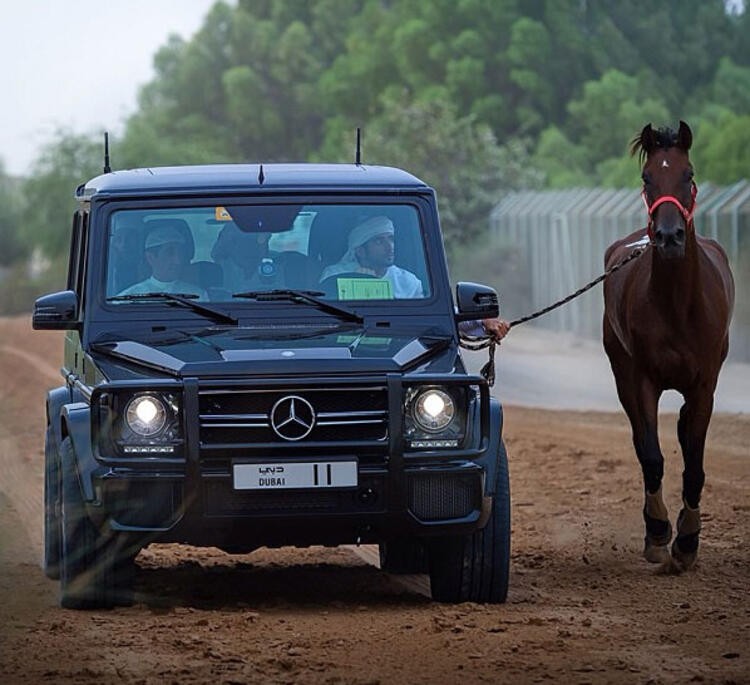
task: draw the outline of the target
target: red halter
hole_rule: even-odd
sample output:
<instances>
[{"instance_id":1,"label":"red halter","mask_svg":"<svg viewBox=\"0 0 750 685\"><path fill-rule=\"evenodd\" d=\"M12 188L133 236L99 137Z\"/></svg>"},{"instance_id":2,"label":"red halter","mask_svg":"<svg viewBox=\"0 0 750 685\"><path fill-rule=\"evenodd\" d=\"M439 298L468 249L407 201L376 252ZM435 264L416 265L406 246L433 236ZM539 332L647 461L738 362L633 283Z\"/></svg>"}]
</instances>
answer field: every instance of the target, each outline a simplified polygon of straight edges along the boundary
<instances>
[{"instance_id":1,"label":"red halter","mask_svg":"<svg viewBox=\"0 0 750 685\"><path fill-rule=\"evenodd\" d=\"M649 219L647 229L647 233L650 241L653 241L653 216L657 208L664 203L671 203L677 206L685 221L686 225L692 223L694 214L697 206L696 198L698 190L696 184L692 181L691 196L691 206L688 211L677 198L671 195L665 195L658 198L649 206L645 190L642 191L642 197L648 213Z\"/></svg>"}]
</instances>

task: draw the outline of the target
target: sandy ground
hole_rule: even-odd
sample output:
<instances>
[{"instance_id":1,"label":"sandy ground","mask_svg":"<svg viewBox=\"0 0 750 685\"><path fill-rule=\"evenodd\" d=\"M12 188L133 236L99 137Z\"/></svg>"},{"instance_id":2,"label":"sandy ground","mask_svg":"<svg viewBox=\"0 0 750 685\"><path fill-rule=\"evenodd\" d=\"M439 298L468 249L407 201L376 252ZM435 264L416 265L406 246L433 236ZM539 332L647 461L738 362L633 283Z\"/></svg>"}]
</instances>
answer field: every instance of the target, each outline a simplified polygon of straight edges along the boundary
<instances>
[{"instance_id":1,"label":"sandy ground","mask_svg":"<svg viewBox=\"0 0 750 685\"><path fill-rule=\"evenodd\" d=\"M590 400L586 385L606 383L591 361L533 378L528 366L540 366L543 352L514 331L502 348L498 392L506 401L506 439L510 456L513 522L511 593L507 605L440 605L429 600L425 577L395 578L372 566L373 548L260 550L247 556L230 556L216 550L172 546L150 547L138 557L136 606L108 611L74 612L57 607L57 585L41 573L44 392L58 382L61 335L31 332L27 318L0 320L0 639L0 683L359 683L750 683L750 452L750 415L726 409L715 414L709 434L700 564L696 571L679 576L659 575L640 556L642 540L640 473L631 449L628 426L611 397ZM665 494L673 518L678 510L681 465L674 433L675 415L662 415L663 448L667 459ZM551 410L521 406L535 403L529 385L552 406L565 395L593 405L581 410ZM519 358L536 354L528 365Z\"/></svg>"}]
</instances>

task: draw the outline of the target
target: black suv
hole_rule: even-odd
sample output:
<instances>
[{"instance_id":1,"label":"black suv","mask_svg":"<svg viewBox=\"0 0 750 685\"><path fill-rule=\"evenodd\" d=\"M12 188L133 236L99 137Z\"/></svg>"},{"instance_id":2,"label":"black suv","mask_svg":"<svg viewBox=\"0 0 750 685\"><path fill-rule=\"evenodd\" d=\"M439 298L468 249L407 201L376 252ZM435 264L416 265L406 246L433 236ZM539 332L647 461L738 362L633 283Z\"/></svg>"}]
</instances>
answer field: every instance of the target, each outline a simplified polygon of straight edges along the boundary
<instances>
[{"instance_id":1,"label":"black suv","mask_svg":"<svg viewBox=\"0 0 750 685\"><path fill-rule=\"evenodd\" d=\"M416 177L395 168L354 165L198 165L119 171L98 176L77 189L67 290L42 297L34 304L34 329L66 329L62 386L48 392L45 485L45 573L61 582L61 604L74 609L132 603L134 558L149 543L176 542L246 553L261 546L379 544L382 569L396 573L429 572L433 597L440 601L504 602L507 594L510 547L510 506L507 458L502 439L502 411L483 378L469 374L459 351L458 321L497 316L497 294L485 286L460 282L452 299L434 191Z\"/></svg>"}]
</instances>

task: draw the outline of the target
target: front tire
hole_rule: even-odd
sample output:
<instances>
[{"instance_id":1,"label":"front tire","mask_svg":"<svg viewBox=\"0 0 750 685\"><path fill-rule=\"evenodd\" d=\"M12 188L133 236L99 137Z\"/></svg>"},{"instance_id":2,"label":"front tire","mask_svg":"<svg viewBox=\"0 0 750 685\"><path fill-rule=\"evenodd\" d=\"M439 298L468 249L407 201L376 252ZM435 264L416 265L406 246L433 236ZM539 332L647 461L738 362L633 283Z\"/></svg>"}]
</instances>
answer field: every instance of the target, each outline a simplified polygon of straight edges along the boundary
<instances>
[{"instance_id":1,"label":"front tire","mask_svg":"<svg viewBox=\"0 0 750 685\"><path fill-rule=\"evenodd\" d=\"M504 603L507 597L510 567L510 489L507 456L504 444L501 439L497 460L495 492L490 517L484 528L469 535L437 538L431 542L429 550L429 564L432 598L438 602L455 603L469 601L483 603Z\"/></svg>"},{"instance_id":2,"label":"front tire","mask_svg":"<svg viewBox=\"0 0 750 685\"><path fill-rule=\"evenodd\" d=\"M61 476L61 533L60 562L61 606L73 609L88 609L103 608L132 603L132 576L128 571L133 559L118 555L118 539L114 534L101 531L88 517L77 474L75 455L70 438L66 438L61 445L60 454Z\"/></svg>"},{"instance_id":3,"label":"front tire","mask_svg":"<svg viewBox=\"0 0 750 685\"><path fill-rule=\"evenodd\" d=\"M55 447L53 431L51 425L48 425L45 440L45 469L44 492L44 550L43 569L46 576L53 580L60 580L60 558L61 536L60 505L61 486L60 481L60 457Z\"/></svg>"}]
</instances>

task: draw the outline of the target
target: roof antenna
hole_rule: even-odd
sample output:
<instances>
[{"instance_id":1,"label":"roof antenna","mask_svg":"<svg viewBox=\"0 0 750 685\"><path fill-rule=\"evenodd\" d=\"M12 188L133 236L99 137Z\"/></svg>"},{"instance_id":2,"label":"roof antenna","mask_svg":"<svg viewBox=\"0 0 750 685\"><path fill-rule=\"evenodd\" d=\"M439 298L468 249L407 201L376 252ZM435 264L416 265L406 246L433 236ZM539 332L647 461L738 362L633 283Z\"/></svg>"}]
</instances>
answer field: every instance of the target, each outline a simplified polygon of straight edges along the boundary
<instances>
[{"instance_id":1,"label":"roof antenna","mask_svg":"<svg viewBox=\"0 0 750 685\"><path fill-rule=\"evenodd\" d=\"M110 160L109 149L109 137L108 132L104 131L104 163L103 172L106 174L111 172Z\"/></svg>"},{"instance_id":2,"label":"roof antenna","mask_svg":"<svg viewBox=\"0 0 750 685\"><path fill-rule=\"evenodd\" d=\"M355 164L360 167L361 163L361 128L357 126L356 133L356 145Z\"/></svg>"},{"instance_id":3,"label":"roof antenna","mask_svg":"<svg viewBox=\"0 0 750 685\"><path fill-rule=\"evenodd\" d=\"M261 164L259 169L258 180L259 185L263 185L265 178L264 172L263 169L263 165Z\"/></svg>"}]
</instances>

